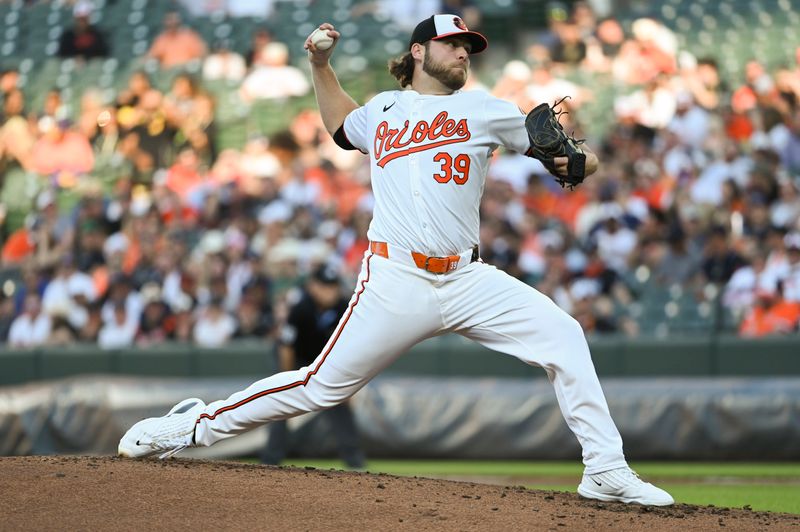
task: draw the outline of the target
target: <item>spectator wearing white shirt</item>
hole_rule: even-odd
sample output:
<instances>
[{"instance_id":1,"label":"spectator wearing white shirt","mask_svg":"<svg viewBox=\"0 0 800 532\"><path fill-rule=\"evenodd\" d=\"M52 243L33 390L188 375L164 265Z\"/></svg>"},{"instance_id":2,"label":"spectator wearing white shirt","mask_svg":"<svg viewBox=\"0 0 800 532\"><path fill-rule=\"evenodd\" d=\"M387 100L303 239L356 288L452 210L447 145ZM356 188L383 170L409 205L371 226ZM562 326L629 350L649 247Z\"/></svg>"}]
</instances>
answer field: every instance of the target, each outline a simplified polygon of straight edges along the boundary
<instances>
[{"instance_id":1,"label":"spectator wearing white shirt","mask_svg":"<svg viewBox=\"0 0 800 532\"><path fill-rule=\"evenodd\" d=\"M133 290L131 279L126 275L122 274L114 274L109 281L109 292L108 299L103 306L101 310L101 315L104 323L112 323L116 318L116 313L115 309L116 305L120 303L125 305L125 314L131 325L133 326L137 325L144 305L140 294L135 290Z\"/></svg>"},{"instance_id":2,"label":"spectator wearing white shirt","mask_svg":"<svg viewBox=\"0 0 800 532\"><path fill-rule=\"evenodd\" d=\"M57 316L63 316L73 328L80 328L84 326L87 320L87 313L84 305L93 302L96 298L95 288L91 277L86 273L75 270L73 258L69 255L64 257L59 265L55 276L45 288L42 301L42 306L45 313L52 317Z\"/></svg>"},{"instance_id":3,"label":"spectator wearing white shirt","mask_svg":"<svg viewBox=\"0 0 800 532\"><path fill-rule=\"evenodd\" d=\"M681 144L685 146L698 148L703 146L708 136L710 124L710 117L709 113L700 107L695 105L694 98L690 92L682 90L676 94L676 107L675 114L667 127L670 132L674 133Z\"/></svg>"},{"instance_id":4,"label":"spectator wearing white shirt","mask_svg":"<svg viewBox=\"0 0 800 532\"><path fill-rule=\"evenodd\" d=\"M492 94L497 97L508 100L516 104L521 109L530 109L534 107L531 104L527 93L531 79L531 69L524 61L514 59L508 62L504 67L501 76L495 83L491 90Z\"/></svg>"},{"instance_id":5,"label":"spectator wearing white shirt","mask_svg":"<svg viewBox=\"0 0 800 532\"><path fill-rule=\"evenodd\" d=\"M231 42L228 40L221 40L216 43L212 53L205 58L203 65L203 78L206 80L225 80L231 82L240 82L245 76L247 72L247 68L244 57L231 49Z\"/></svg>"},{"instance_id":6,"label":"spectator wearing white shirt","mask_svg":"<svg viewBox=\"0 0 800 532\"><path fill-rule=\"evenodd\" d=\"M259 55L253 70L243 81L240 92L242 99L247 102L262 99L284 99L289 97L305 95L312 87L303 72L296 67L289 65L289 51L285 44L277 42L271 42L265 46Z\"/></svg>"},{"instance_id":7,"label":"spectator wearing white shirt","mask_svg":"<svg viewBox=\"0 0 800 532\"><path fill-rule=\"evenodd\" d=\"M758 250L748 250L748 264L737 269L726 284L723 294L723 305L728 309L739 319L756 304L757 291L774 292L774 277L766 269L766 263L764 255Z\"/></svg>"},{"instance_id":8,"label":"spectator wearing white shirt","mask_svg":"<svg viewBox=\"0 0 800 532\"><path fill-rule=\"evenodd\" d=\"M674 117L676 109L676 99L674 93L666 86L663 76L658 76L645 83L645 87L628 95L616 97L614 108L618 118L624 120L630 120L642 127L652 130L658 130L666 127Z\"/></svg>"},{"instance_id":9,"label":"spectator wearing white shirt","mask_svg":"<svg viewBox=\"0 0 800 532\"><path fill-rule=\"evenodd\" d=\"M32 293L26 296L24 306L24 312L13 321L10 328L8 342L10 347L25 348L43 345L47 342L51 332L52 324L50 317L41 311L41 302L39 297L36 293Z\"/></svg>"},{"instance_id":10,"label":"spectator wearing white shirt","mask_svg":"<svg viewBox=\"0 0 800 532\"><path fill-rule=\"evenodd\" d=\"M637 236L635 232L624 225L622 220L623 214L621 207L615 204L607 205L607 210L603 225L594 235L598 250L598 254L609 269L621 274L628 270L628 260L630 255L637 246Z\"/></svg>"},{"instance_id":11,"label":"spectator wearing white shirt","mask_svg":"<svg viewBox=\"0 0 800 532\"><path fill-rule=\"evenodd\" d=\"M268 18L273 13L274 5L277 0L226 0L226 11L229 16L235 18L243 17Z\"/></svg>"},{"instance_id":12,"label":"spectator wearing white shirt","mask_svg":"<svg viewBox=\"0 0 800 532\"><path fill-rule=\"evenodd\" d=\"M795 184L793 180L787 177L778 178L779 188L779 198L770 207L770 219L772 224L776 226L788 227L793 223L800 219L800 187Z\"/></svg>"},{"instance_id":13,"label":"spectator wearing white shirt","mask_svg":"<svg viewBox=\"0 0 800 532\"><path fill-rule=\"evenodd\" d=\"M231 339L237 328L235 319L224 311L221 298L213 298L204 310L194 326L193 337L196 344L201 347L212 348L222 347Z\"/></svg>"},{"instance_id":14,"label":"spectator wearing white shirt","mask_svg":"<svg viewBox=\"0 0 800 532\"><path fill-rule=\"evenodd\" d=\"M784 144L783 149L780 153L782 163L786 168L790 174L796 176L800 175L800 108L795 110L789 123L789 134Z\"/></svg>"},{"instance_id":15,"label":"spectator wearing white shirt","mask_svg":"<svg viewBox=\"0 0 800 532\"><path fill-rule=\"evenodd\" d=\"M528 190L529 183L533 175L543 175L547 172L543 164L536 159L512 152L504 152L497 156L493 161L490 167L488 177L493 180L502 181L509 183L516 193L522 195Z\"/></svg>"},{"instance_id":16,"label":"spectator wearing white shirt","mask_svg":"<svg viewBox=\"0 0 800 532\"><path fill-rule=\"evenodd\" d=\"M786 237L789 232L786 227L780 226L772 226L766 236L764 243L765 268L770 276L774 278L784 278L789 270L788 252L786 248Z\"/></svg>"},{"instance_id":17,"label":"spectator wearing white shirt","mask_svg":"<svg viewBox=\"0 0 800 532\"><path fill-rule=\"evenodd\" d=\"M402 2L395 0L376 0L373 2L367 2L357 6L354 10L354 14L361 14L368 11L373 11L376 16L389 20L400 29L410 33L414 28L418 21L428 16L432 13L438 13L442 12L443 6L442 0L409 0Z\"/></svg>"},{"instance_id":18,"label":"spectator wearing white shirt","mask_svg":"<svg viewBox=\"0 0 800 532\"><path fill-rule=\"evenodd\" d=\"M179 0L180 5L193 17L203 17L218 13L224 13L233 18L246 17L268 18L272 13L274 8L273 4L278 0Z\"/></svg>"},{"instance_id":19,"label":"spectator wearing white shirt","mask_svg":"<svg viewBox=\"0 0 800 532\"><path fill-rule=\"evenodd\" d=\"M693 202L699 204L707 204L717 206L723 202L723 185L727 180L732 180L740 187L746 186L753 161L748 157L740 155L739 149L735 143L729 140L723 148L723 154L704 168L690 189L690 196Z\"/></svg>"},{"instance_id":20,"label":"spectator wearing white shirt","mask_svg":"<svg viewBox=\"0 0 800 532\"><path fill-rule=\"evenodd\" d=\"M800 232L796 232L786 235L784 240L787 252L788 266L787 274L783 281L783 291L784 299L789 302L796 302L800 303Z\"/></svg>"},{"instance_id":21,"label":"spectator wearing white shirt","mask_svg":"<svg viewBox=\"0 0 800 532\"><path fill-rule=\"evenodd\" d=\"M571 98L565 104L570 108L575 109L581 106L585 101L587 94L585 90L577 85L567 80L554 77L551 72L551 65L547 63L543 63L533 69L531 75L531 82L526 89L526 95L533 106L544 103L552 105L556 101L568 96Z\"/></svg>"},{"instance_id":22,"label":"spectator wearing white shirt","mask_svg":"<svg viewBox=\"0 0 800 532\"><path fill-rule=\"evenodd\" d=\"M98 344L101 349L119 349L132 346L138 329L138 319L131 319L127 316L126 305L121 302L116 302L113 307L113 319L105 323L99 332L98 337Z\"/></svg>"},{"instance_id":23,"label":"spectator wearing white shirt","mask_svg":"<svg viewBox=\"0 0 800 532\"><path fill-rule=\"evenodd\" d=\"M226 246L225 254L229 263L226 274L226 293L225 308L235 313L240 304L244 286L249 282L253 275L253 266L246 257L246 252L248 243L248 236L240 229L232 224L224 233Z\"/></svg>"}]
</instances>

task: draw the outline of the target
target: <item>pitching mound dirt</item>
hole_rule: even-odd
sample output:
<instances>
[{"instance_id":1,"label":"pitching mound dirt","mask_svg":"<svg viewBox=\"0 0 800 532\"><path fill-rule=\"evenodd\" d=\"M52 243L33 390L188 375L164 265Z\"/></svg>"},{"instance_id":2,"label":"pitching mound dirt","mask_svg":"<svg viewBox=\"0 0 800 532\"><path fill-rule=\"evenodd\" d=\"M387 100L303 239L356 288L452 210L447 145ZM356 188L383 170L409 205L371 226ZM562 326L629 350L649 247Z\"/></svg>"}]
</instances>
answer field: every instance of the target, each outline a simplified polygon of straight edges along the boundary
<instances>
[{"instance_id":1,"label":"pitching mound dirt","mask_svg":"<svg viewBox=\"0 0 800 532\"><path fill-rule=\"evenodd\" d=\"M473 483L348 472L274 467L181 459L165 461L145 460L138 461L104 457L14 457L0 458L0 530L414 530L481 530L637 530L681 531L688 530L800 530L800 516L721 508L684 505L662 508L591 502L572 494Z\"/></svg>"}]
</instances>

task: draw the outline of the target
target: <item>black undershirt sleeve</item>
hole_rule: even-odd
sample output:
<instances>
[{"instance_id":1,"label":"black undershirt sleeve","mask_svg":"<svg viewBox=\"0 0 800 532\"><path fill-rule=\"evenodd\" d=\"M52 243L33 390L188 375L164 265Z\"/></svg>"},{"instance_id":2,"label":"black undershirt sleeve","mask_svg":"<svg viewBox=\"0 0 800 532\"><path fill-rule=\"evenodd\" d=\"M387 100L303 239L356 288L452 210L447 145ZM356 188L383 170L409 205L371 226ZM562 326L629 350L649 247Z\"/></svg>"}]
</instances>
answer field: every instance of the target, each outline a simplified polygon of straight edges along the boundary
<instances>
[{"instance_id":1,"label":"black undershirt sleeve","mask_svg":"<svg viewBox=\"0 0 800 532\"><path fill-rule=\"evenodd\" d=\"M337 130L333 136L333 138L336 144L343 149L348 150L356 150L357 148L348 140L346 135L344 131L344 124L342 124Z\"/></svg>"}]
</instances>

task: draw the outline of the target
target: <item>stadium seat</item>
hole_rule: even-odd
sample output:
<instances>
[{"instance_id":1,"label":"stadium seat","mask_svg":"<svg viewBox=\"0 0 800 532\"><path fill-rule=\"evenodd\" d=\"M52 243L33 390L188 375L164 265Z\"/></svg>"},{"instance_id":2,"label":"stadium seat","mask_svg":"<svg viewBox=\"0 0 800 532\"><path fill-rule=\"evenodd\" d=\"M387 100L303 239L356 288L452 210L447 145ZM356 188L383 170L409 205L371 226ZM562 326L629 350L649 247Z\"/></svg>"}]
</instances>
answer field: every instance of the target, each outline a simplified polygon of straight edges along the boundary
<instances>
[{"instance_id":1,"label":"stadium seat","mask_svg":"<svg viewBox=\"0 0 800 532\"><path fill-rule=\"evenodd\" d=\"M30 210L38 190L38 179L21 168L13 165L5 171L3 186L0 190L0 202L6 206L7 212L5 224L10 232L22 227L25 217Z\"/></svg>"}]
</instances>

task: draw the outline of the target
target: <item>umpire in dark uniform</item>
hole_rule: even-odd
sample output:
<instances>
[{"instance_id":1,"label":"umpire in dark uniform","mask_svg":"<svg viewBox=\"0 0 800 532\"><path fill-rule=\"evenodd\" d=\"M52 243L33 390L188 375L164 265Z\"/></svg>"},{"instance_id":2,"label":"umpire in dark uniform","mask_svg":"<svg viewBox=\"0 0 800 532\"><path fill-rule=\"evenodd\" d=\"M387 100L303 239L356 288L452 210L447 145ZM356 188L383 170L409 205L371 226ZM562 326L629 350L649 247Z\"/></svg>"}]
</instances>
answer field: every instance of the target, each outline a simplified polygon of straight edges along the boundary
<instances>
[{"instance_id":1,"label":"umpire in dark uniform","mask_svg":"<svg viewBox=\"0 0 800 532\"><path fill-rule=\"evenodd\" d=\"M279 337L279 371L295 370L312 364L331 336L348 305L348 300L343 296L338 271L332 266L323 265L313 272L303 288L299 300L290 307L286 323L281 329ZM360 445L353 414L347 401L321 412L332 426L338 445L340 457L350 469L364 469L365 457ZM268 441L261 458L262 463L277 465L286 457L289 437L286 420L271 422L267 427Z\"/></svg>"}]
</instances>

